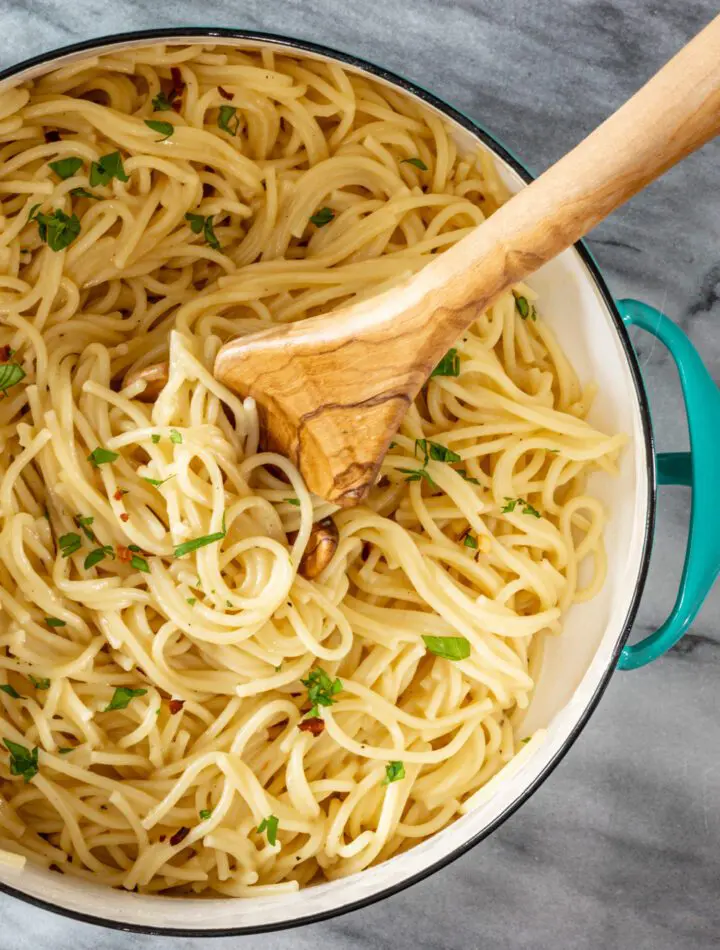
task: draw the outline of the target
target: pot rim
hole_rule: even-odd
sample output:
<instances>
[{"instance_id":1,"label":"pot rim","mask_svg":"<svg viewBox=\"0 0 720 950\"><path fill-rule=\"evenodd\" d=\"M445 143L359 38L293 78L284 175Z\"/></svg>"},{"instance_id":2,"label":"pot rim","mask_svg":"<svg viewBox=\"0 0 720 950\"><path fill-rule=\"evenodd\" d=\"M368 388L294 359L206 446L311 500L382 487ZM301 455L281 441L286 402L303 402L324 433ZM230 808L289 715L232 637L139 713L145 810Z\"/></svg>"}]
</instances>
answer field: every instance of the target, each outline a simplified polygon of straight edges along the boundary
<instances>
[{"instance_id":1,"label":"pot rim","mask_svg":"<svg viewBox=\"0 0 720 950\"><path fill-rule=\"evenodd\" d=\"M287 930L332 919L393 896L448 866L491 834L524 804L561 762L584 728L606 689L634 622L647 578L655 520L656 496L655 450L650 410L638 362L625 325L598 266L584 240L574 245L608 312L623 349L632 380L642 424L647 480L646 512L640 564L633 595L610 660L596 688L562 746L538 774L509 805L480 831L422 870L359 900L310 915L267 924L213 929L149 926L120 922L73 910L28 894L1 881L0 892L64 917L110 929L151 935L185 937L213 937L246 936ZM116 33L67 45L27 59L0 72L0 83L41 65L49 65L56 59L77 53L101 52L104 48L140 42L207 40L215 38L262 42L331 59L379 78L413 95L462 126L509 166L527 185L536 178L513 153L481 125L434 93L394 72L355 55L318 43L285 35L225 27L169 27Z\"/></svg>"}]
</instances>

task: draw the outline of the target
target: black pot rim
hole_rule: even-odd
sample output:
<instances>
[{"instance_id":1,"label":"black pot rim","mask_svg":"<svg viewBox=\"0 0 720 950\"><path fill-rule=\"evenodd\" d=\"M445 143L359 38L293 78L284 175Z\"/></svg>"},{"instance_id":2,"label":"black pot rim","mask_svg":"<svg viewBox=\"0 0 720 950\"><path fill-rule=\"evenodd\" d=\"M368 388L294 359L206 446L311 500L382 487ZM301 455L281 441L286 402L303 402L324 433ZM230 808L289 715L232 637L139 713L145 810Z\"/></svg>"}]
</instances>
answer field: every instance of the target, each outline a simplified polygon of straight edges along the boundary
<instances>
[{"instance_id":1,"label":"black pot rim","mask_svg":"<svg viewBox=\"0 0 720 950\"><path fill-rule=\"evenodd\" d=\"M328 920L365 907L395 895L447 866L487 837L528 800L562 760L582 731L604 693L633 625L647 577L655 519L656 487L653 434L649 407L638 363L624 323L598 267L584 241L574 245L611 316L628 363L642 420L647 470L648 497L641 563L634 593L610 661L595 691L563 745L538 775L508 807L487 826L429 867L367 897L330 910L281 922L254 926L208 929L156 927L123 923L71 910L27 894L1 882L0 891L41 908L71 919L126 932L179 937L212 937L245 936L280 931ZM440 111L470 132L506 163L528 184L534 177L521 162L482 126L432 93L391 71L356 56L310 41L277 34L220 27L169 27L113 34L65 46L31 58L0 72L0 82L69 54L94 51L120 44L133 44L139 41L183 41L228 38L244 41L258 41L331 58L345 65L357 68L403 89Z\"/></svg>"}]
</instances>

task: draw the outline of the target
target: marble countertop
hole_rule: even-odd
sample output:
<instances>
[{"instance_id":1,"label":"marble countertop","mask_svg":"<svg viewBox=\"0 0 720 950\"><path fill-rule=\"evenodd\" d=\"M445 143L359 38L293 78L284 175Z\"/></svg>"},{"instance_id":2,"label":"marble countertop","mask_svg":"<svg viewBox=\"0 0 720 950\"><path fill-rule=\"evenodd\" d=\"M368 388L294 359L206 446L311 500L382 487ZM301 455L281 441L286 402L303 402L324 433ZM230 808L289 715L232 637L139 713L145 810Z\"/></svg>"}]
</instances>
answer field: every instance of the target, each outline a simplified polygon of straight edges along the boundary
<instances>
[{"instance_id":1,"label":"marble countertop","mask_svg":"<svg viewBox=\"0 0 720 950\"><path fill-rule=\"evenodd\" d=\"M567 758L525 806L479 847L440 873L387 901L339 919L287 933L213 941L213 948L247 947L256 950L368 947L397 950L536 950L626 948L637 950L707 950L718 945L720 922L720 706L720 584L685 639L668 656L645 670L615 675L597 712ZM717 12L716 0L504 0L374 0L351 3L334 0L202 0L119 0L107 5L84 0L4 0L0 7L0 68L55 47L107 33L172 25L225 25L296 35L364 56L420 82L483 123L537 171L549 165L633 91ZM720 142L715 142L668 174L594 232L590 243L616 296L636 296L664 310L688 332L717 380L720 372ZM209 941L124 934L74 922L0 895L0 950L158 948L197 949ZM640 636L659 626L673 602L682 565L690 499L686 489L661 492L653 564L635 631ZM653 408L659 450L685 449L687 437L676 372L664 348L637 334L637 345Z\"/></svg>"}]
</instances>

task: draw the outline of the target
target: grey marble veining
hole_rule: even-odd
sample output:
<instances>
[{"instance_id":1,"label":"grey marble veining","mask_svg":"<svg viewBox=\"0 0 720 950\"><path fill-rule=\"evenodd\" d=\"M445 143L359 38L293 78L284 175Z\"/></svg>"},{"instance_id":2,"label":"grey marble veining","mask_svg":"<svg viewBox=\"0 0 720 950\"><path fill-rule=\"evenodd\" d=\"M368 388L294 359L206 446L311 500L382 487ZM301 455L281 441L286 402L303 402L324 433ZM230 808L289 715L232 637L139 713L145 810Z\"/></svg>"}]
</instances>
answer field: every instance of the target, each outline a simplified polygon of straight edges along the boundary
<instances>
[{"instance_id":1,"label":"grey marble veining","mask_svg":"<svg viewBox=\"0 0 720 950\"><path fill-rule=\"evenodd\" d=\"M407 950L605 950L707 950L720 944L720 589L714 591L688 637L670 655L645 670L616 676L593 719L562 764L529 802L492 837L446 870L387 901L336 920L289 933L214 941L217 950L240 946L261 950L326 947ZM62 44L117 31L173 25L223 25L286 33L358 53L422 83L483 123L538 172L552 162L633 91L718 10L714 0L364 0L222 0L116 0L111 5L82 0L0 0L0 68ZM614 294L641 298L663 309L688 332L717 380L720 371L720 146L717 141L668 174L594 232L591 244ZM1 896L0 950L121 950L199 949L210 942L129 935L72 922ZM686 489L661 492L653 563L636 630L643 635L661 623L673 601L682 564L690 498ZM660 450L684 449L688 439L672 360L660 346L638 334L637 344L653 408L656 439Z\"/></svg>"}]
</instances>

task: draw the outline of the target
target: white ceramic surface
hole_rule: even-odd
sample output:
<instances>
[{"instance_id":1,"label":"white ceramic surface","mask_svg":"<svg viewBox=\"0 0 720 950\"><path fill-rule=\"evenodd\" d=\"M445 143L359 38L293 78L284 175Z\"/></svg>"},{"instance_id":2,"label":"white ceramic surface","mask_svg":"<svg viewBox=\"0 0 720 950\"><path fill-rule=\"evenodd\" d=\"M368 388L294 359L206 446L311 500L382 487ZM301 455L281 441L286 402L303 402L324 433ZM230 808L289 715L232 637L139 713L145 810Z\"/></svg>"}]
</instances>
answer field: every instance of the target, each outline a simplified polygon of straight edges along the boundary
<instances>
[{"instance_id":1,"label":"white ceramic surface","mask_svg":"<svg viewBox=\"0 0 720 950\"><path fill-rule=\"evenodd\" d=\"M0 867L0 881L25 894L77 914L122 925L202 931L283 926L286 922L305 920L363 902L425 872L495 824L538 781L565 746L586 713L612 661L634 599L642 567L650 492L643 423L632 374L612 318L594 279L578 253L572 249L544 267L528 283L539 292L541 314L554 331L583 382L596 381L599 391L589 419L605 430L626 432L631 442L623 457L619 479L594 476L593 493L604 500L610 516L604 539L608 553L608 578L601 593L590 602L570 609L562 636L549 644L536 694L527 717L528 729L546 728L543 740L529 744L491 785L469 813L429 840L379 866L340 881L323 884L283 898L198 900L152 897L116 891L26 866L21 872ZM504 180L514 192L524 184L516 172L496 155L495 159ZM462 126L451 122L460 147L469 151L479 142ZM13 82L48 71L47 63L11 80ZM67 57L63 61L88 57L88 51ZM212 43L234 43L224 38L213 38Z\"/></svg>"}]
</instances>

